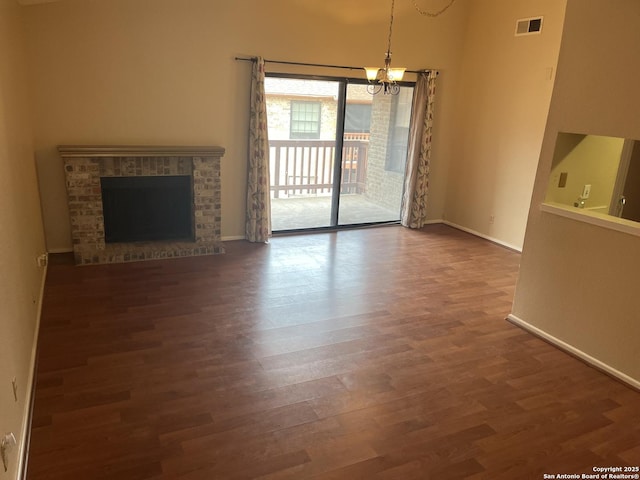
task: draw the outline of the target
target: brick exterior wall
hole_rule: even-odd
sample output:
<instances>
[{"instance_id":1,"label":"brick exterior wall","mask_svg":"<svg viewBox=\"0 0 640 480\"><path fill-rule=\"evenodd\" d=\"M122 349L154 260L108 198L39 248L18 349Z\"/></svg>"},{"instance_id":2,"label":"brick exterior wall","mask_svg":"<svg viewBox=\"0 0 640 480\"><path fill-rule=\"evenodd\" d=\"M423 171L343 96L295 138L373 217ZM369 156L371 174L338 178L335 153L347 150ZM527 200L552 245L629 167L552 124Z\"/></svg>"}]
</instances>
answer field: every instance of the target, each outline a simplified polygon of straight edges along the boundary
<instances>
[{"instance_id":1,"label":"brick exterior wall","mask_svg":"<svg viewBox=\"0 0 640 480\"><path fill-rule=\"evenodd\" d=\"M221 194L220 161L225 149L214 147L64 147L58 147L64 163L74 253L76 264L118 263L141 260L224 253L221 237ZM105 243L102 195L100 184L100 177L165 176L169 175L189 175L192 179L194 227L194 241L175 242L171 241L120 243Z\"/></svg>"},{"instance_id":2,"label":"brick exterior wall","mask_svg":"<svg viewBox=\"0 0 640 480\"><path fill-rule=\"evenodd\" d=\"M392 118L392 95L376 95L373 100L371 119L371 131L369 147L365 197L372 202L387 208L400 212L400 206L403 192L404 174L386 170L388 140Z\"/></svg>"}]
</instances>

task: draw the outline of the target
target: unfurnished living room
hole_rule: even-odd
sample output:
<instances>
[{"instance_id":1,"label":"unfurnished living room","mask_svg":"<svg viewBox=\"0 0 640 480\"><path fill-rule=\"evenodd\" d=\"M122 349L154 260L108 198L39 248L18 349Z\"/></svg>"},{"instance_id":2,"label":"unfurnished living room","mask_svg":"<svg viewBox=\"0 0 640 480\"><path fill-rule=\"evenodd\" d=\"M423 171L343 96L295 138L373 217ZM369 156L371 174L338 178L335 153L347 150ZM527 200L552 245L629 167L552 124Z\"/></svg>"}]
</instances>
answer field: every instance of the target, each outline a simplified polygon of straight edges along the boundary
<instances>
[{"instance_id":1,"label":"unfurnished living room","mask_svg":"<svg viewBox=\"0 0 640 480\"><path fill-rule=\"evenodd\" d=\"M640 1L625 0L0 0L0 458L0 480L85 479L636 479L640 477L640 298L637 292L640 225L640 90Z\"/></svg>"}]
</instances>

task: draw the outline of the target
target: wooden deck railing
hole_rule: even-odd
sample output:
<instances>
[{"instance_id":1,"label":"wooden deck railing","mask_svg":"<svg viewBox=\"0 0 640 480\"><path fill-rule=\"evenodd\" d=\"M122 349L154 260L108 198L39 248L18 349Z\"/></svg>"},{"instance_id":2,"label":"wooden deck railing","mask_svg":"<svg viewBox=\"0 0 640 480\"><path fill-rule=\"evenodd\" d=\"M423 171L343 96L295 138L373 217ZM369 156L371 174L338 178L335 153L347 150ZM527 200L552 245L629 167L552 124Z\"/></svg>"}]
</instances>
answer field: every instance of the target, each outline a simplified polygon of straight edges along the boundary
<instances>
[{"instance_id":1,"label":"wooden deck railing","mask_svg":"<svg viewBox=\"0 0 640 480\"><path fill-rule=\"evenodd\" d=\"M333 168L335 156L335 142L320 140L270 140L271 189L273 198L288 197L299 195L330 195L333 187ZM365 189L367 158L369 141L365 140L355 140L345 139L343 147L341 193L364 193Z\"/></svg>"}]
</instances>

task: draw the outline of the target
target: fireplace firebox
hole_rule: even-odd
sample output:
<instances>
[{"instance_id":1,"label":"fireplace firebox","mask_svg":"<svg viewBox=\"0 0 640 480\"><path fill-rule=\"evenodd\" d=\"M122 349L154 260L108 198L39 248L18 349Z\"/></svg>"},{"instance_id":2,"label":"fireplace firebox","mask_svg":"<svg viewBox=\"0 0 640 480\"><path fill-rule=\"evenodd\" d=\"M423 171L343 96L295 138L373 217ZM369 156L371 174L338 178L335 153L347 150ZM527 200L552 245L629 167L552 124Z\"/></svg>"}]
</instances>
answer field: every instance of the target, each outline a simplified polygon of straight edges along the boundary
<instances>
[{"instance_id":1,"label":"fireplace firebox","mask_svg":"<svg viewBox=\"0 0 640 480\"><path fill-rule=\"evenodd\" d=\"M173 240L193 241L193 199L190 176L179 176L102 177L101 184L106 243Z\"/></svg>"}]
</instances>

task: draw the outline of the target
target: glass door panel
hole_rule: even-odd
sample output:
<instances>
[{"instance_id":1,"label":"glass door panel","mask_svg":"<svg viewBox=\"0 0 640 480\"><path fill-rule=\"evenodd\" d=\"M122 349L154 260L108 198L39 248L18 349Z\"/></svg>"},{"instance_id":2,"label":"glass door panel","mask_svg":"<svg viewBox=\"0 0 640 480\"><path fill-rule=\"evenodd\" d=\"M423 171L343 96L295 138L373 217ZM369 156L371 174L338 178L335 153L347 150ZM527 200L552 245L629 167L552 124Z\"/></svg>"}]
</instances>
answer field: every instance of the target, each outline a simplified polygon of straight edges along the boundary
<instances>
[{"instance_id":1,"label":"glass door panel","mask_svg":"<svg viewBox=\"0 0 640 480\"><path fill-rule=\"evenodd\" d=\"M398 95L370 95L366 90L366 85L358 84L348 84L347 89L345 111L342 176L339 205L339 225L399 221L404 182L404 178L413 92L413 86L402 86Z\"/></svg>"},{"instance_id":2,"label":"glass door panel","mask_svg":"<svg viewBox=\"0 0 640 480\"><path fill-rule=\"evenodd\" d=\"M341 82L292 78L267 77L265 83L270 151L271 204L272 212L272 231L278 231L315 228L331 226L332 199L336 153L336 131L338 114L338 93Z\"/></svg>"}]
</instances>

